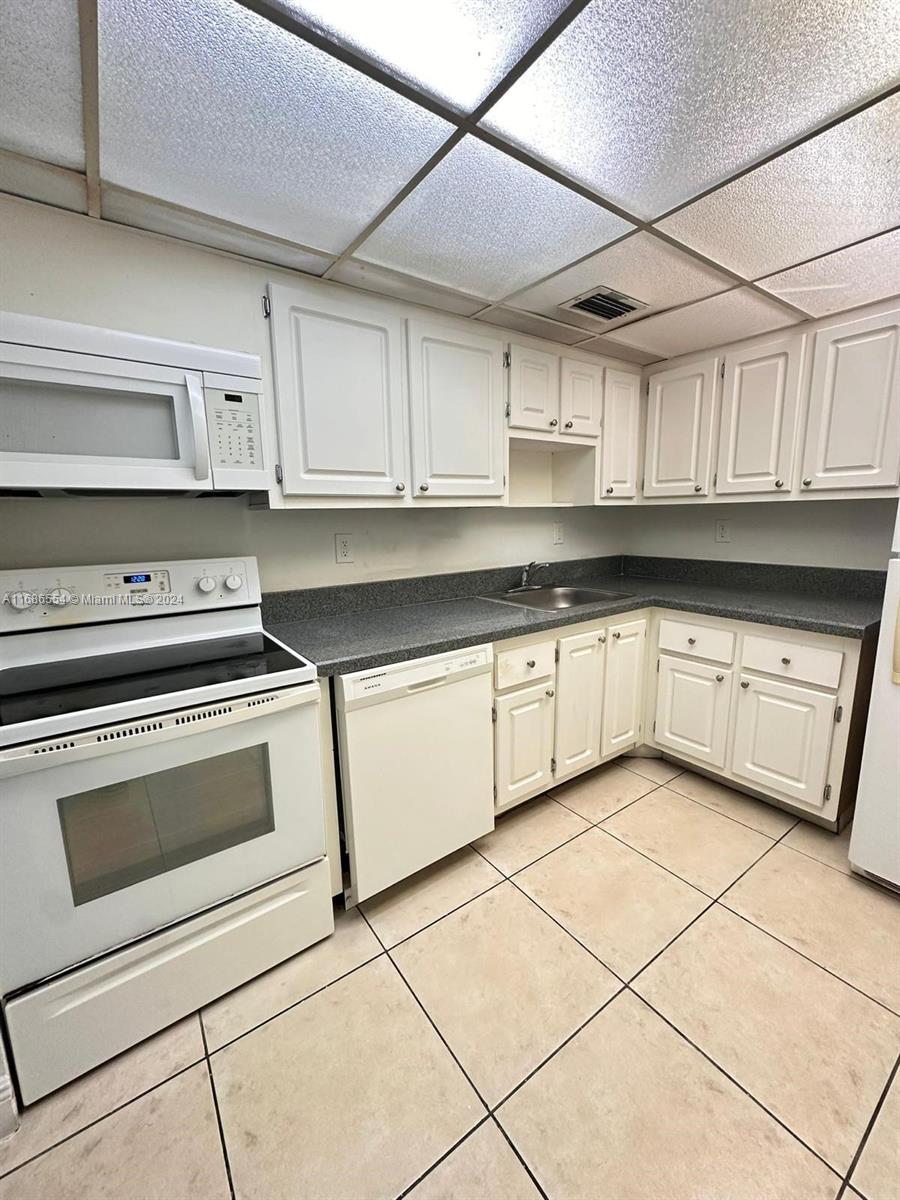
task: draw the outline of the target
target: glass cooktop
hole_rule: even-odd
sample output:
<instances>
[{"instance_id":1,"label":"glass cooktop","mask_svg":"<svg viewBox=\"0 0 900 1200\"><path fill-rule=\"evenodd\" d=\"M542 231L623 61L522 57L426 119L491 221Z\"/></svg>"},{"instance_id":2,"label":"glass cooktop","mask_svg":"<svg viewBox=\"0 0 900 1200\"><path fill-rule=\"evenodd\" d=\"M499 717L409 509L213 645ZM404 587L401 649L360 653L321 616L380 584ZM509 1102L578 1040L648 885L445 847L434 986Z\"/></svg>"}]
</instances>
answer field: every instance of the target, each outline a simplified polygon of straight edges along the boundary
<instances>
[{"instance_id":1,"label":"glass cooktop","mask_svg":"<svg viewBox=\"0 0 900 1200\"><path fill-rule=\"evenodd\" d=\"M0 670L0 727L138 699L158 697L216 684L269 676L272 687L279 687L279 676L306 664L262 633L251 633L184 644L129 651ZM191 702L182 698L179 705Z\"/></svg>"}]
</instances>

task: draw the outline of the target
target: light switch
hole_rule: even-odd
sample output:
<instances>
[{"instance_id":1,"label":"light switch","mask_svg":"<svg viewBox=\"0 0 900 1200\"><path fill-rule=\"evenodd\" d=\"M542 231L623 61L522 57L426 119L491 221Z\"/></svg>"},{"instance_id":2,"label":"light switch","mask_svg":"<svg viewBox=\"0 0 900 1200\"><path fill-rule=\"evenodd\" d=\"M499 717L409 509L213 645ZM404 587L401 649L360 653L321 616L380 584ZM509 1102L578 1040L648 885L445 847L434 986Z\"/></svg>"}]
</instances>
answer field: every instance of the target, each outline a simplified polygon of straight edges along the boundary
<instances>
[{"instance_id":1,"label":"light switch","mask_svg":"<svg viewBox=\"0 0 900 1200\"><path fill-rule=\"evenodd\" d=\"M553 524L553 536L552 540L554 545L563 544L564 542L564 532L563 525L560 521Z\"/></svg>"},{"instance_id":2,"label":"light switch","mask_svg":"<svg viewBox=\"0 0 900 1200\"><path fill-rule=\"evenodd\" d=\"M729 543L731 540L730 522L726 520L717 520L715 523L715 542L720 543Z\"/></svg>"}]
</instances>

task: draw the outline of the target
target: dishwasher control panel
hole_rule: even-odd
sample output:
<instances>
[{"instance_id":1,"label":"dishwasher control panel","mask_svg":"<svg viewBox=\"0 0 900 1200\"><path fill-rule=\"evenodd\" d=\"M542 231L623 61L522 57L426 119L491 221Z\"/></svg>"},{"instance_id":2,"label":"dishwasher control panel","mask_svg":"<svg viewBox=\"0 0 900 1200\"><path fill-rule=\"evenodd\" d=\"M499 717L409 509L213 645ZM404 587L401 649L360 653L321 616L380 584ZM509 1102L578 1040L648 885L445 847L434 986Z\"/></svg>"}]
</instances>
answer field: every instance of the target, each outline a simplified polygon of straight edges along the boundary
<instances>
[{"instance_id":1,"label":"dishwasher control panel","mask_svg":"<svg viewBox=\"0 0 900 1200\"><path fill-rule=\"evenodd\" d=\"M338 701L345 707L372 699L403 694L413 694L469 675L491 670L493 661L492 645L481 645L462 651L454 651L338 677Z\"/></svg>"}]
</instances>

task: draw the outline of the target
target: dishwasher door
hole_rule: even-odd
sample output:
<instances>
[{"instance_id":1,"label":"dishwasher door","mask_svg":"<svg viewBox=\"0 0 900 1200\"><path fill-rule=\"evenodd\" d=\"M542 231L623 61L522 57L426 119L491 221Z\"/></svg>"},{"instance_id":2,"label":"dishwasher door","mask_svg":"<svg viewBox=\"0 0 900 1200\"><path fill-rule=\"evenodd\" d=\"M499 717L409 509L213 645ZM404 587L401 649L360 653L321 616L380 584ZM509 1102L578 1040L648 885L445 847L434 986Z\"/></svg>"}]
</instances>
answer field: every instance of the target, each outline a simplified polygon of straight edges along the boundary
<instances>
[{"instance_id":1,"label":"dishwasher door","mask_svg":"<svg viewBox=\"0 0 900 1200\"><path fill-rule=\"evenodd\" d=\"M345 828L352 875L347 902L357 904L490 831L494 827L492 721L492 647L486 645L342 676L336 680L336 704Z\"/></svg>"}]
</instances>

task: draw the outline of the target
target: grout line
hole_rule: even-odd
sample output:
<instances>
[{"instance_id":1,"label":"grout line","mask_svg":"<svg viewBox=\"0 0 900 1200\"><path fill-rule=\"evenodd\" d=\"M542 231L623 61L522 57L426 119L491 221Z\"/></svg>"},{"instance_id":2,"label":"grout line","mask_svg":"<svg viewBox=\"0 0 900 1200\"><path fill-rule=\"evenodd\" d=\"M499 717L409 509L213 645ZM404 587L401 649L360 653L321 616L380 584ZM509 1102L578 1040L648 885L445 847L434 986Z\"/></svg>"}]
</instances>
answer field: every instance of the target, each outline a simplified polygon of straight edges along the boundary
<instances>
[{"instance_id":1,"label":"grout line","mask_svg":"<svg viewBox=\"0 0 900 1200\"><path fill-rule=\"evenodd\" d=\"M211 1092L226 1174L231 1200L235 1200L235 1191L227 1145L217 1094L216 1086L203 1023L201 1018L200 1023L201 1036L204 1048L205 1061Z\"/></svg>"},{"instance_id":2,"label":"grout line","mask_svg":"<svg viewBox=\"0 0 900 1200\"><path fill-rule=\"evenodd\" d=\"M803 856L811 861L818 863L820 866L824 866L841 875L852 880L865 883L870 883L874 882L858 876L851 871L845 871L840 868L813 855L793 845L786 844L785 848ZM838 834L832 834L837 839L840 835ZM795 823L799 824L802 817ZM826 830L825 832L832 832Z\"/></svg>"},{"instance_id":3,"label":"grout line","mask_svg":"<svg viewBox=\"0 0 900 1200\"><path fill-rule=\"evenodd\" d=\"M501 878L495 881L481 891L458 904L409 934L385 947L385 952L388 953L411 940L453 914L489 893L497 888L507 881L507 877L501 874ZM366 916L367 921L372 929L371 924ZM485 857L476 851L483 858ZM485 862L490 862L486 858Z\"/></svg>"},{"instance_id":4,"label":"grout line","mask_svg":"<svg viewBox=\"0 0 900 1200\"><path fill-rule=\"evenodd\" d=\"M528 1175L543 1200L548 1200L548 1196L545 1190L506 1130L502 1126L497 1118L495 1113L491 1113L491 1118L494 1124L501 1134Z\"/></svg>"},{"instance_id":5,"label":"grout line","mask_svg":"<svg viewBox=\"0 0 900 1200\"><path fill-rule=\"evenodd\" d=\"M448 1158L481 1127L491 1120L491 1114L487 1113L477 1121L477 1123L455 1142L421 1174L416 1177L403 1191L398 1194L397 1200L401 1200L408 1195L428 1176L442 1163Z\"/></svg>"},{"instance_id":6,"label":"grout line","mask_svg":"<svg viewBox=\"0 0 900 1200\"><path fill-rule=\"evenodd\" d=\"M675 788L669 788L678 796L721 816L726 817L733 822L774 841L780 841L782 837L793 830L802 818L796 817L792 824L776 838L772 835L765 833L757 827L752 825L701 800L680 791ZM775 807L775 812L784 812L786 817L790 818L795 815ZM743 793L737 793L749 801L757 799ZM760 804L765 804L765 801L755 801ZM728 783L721 786L729 787ZM666 787L671 787L667 783Z\"/></svg>"},{"instance_id":7,"label":"grout line","mask_svg":"<svg viewBox=\"0 0 900 1200\"><path fill-rule=\"evenodd\" d=\"M696 884L680 875L675 871L654 859L637 847L626 841L601 824L598 828L622 845L631 850L667 873L706 897L713 902L717 898Z\"/></svg>"},{"instance_id":8,"label":"grout line","mask_svg":"<svg viewBox=\"0 0 900 1200\"><path fill-rule=\"evenodd\" d=\"M861 1138L860 1142L843 1179L842 1187L837 1200L848 1187L852 1186L850 1182L880 1113L885 1105L887 1098L900 1067L900 1056L898 1056L890 1073Z\"/></svg>"}]
</instances>

